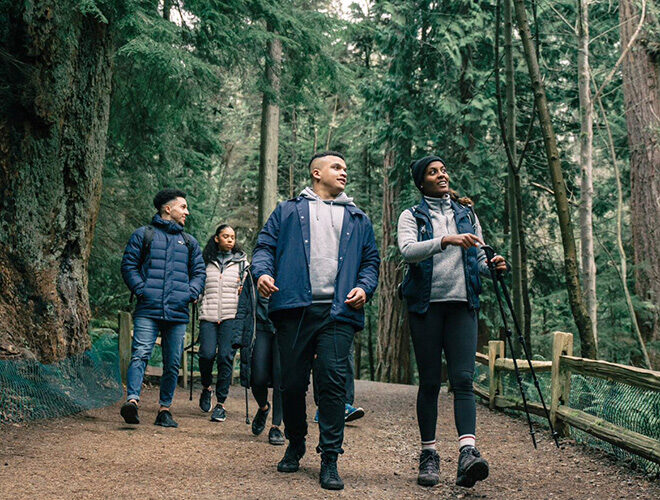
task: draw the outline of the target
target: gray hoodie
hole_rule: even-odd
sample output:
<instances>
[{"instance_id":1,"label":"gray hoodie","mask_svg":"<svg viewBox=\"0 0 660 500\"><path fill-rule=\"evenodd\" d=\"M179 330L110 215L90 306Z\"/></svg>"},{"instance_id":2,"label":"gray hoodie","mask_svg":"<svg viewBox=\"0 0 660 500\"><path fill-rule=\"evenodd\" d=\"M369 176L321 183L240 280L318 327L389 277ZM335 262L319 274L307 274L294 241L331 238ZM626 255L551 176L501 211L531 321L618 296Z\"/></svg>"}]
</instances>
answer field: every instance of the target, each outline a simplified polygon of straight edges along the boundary
<instances>
[{"instance_id":1,"label":"gray hoodie","mask_svg":"<svg viewBox=\"0 0 660 500\"><path fill-rule=\"evenodd\" d=\"M309 200L310 234L310 256L309 271L312 293L312 299L314 303L331 303L334 297L335 282L338 266L338 257L340 239L344 216L344 207L349 204L354 206L353 199L342 192L334 200L322 200L311 188L307 187L301 192L301 196Z\"/></svg>"}]
</instances>

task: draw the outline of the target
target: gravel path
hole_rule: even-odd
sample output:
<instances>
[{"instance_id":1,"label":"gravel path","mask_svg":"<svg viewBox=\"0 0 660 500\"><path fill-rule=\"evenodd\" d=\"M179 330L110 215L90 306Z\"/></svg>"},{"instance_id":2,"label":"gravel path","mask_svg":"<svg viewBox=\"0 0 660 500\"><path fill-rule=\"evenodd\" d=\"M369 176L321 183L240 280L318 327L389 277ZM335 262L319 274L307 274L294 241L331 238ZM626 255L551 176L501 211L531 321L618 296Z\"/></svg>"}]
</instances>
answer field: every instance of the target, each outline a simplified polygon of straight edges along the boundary
<instances>
[{"instance_id":1,"label":"gravel path","mask_svg":"<svg viewBox=\"0 0 660 500\"><path fill-rule=\"evenodd\" d=\"M145 389L141 409L142 425L126 426L119 415L119 404L67 418L20 425L0 425L0 498L244 498L257 499L324 498L333 497L393 499L420 498L560 499L660 499L660 481L651 482L611 461L600 453L567 443L557 451L545 431L539 431L539 450L532 449L525 422L478 405L478 446L491 465L490 477L470 490L454 486L457 454L450 395L441 394L437 447L441 456L441 483L430 490L416 485L418 434L415 419L416 387L356 381L357 403L366 409L366 417L346 427L345 452L338 467L347 487L343 492L327 492L318 485L319 458L313 451L318 438L316 425L310 423L308 451L297 474L280 474L275 468L285 449L267 444L267 430L259 437L253 436L245 423L243 389L233 386L227 403L228 419L223 423L213 423L197 409L196 400L189 402L187 392L178 388L172 412L181 426L177 429L164 429L152 425L157 407L157 388ZM250 412L256 411L256 403L251 399Z\"/></svg>"}]
</instances>

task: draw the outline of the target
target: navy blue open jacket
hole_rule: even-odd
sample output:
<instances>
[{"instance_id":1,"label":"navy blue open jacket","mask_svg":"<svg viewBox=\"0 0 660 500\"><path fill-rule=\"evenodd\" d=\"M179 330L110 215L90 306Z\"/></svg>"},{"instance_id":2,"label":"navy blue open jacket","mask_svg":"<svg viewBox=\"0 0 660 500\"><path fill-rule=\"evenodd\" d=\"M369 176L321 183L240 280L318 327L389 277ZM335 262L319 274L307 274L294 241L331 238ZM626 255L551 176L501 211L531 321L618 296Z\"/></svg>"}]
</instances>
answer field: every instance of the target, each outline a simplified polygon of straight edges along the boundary
<instances>
[{"instance_id":1,"label":"navy blue open jacket","mask_svg":"<svg viewBox=\"0 0 660 500\"><path fill-rule=\"evenodd\" d=\"M309 200L300 196L280 203L272 213L259 235L253 254L252 268L256 281L263 275L272 275L279 290L270 297L269 314L282 310L309 306L313 302L309 272L310 254L310 242ZM354 206L346 205L339 247L338 268L333 302L331 308L331 319L351 323L357 329L364 329L364 309L355 310L344 303L349 292L356 287L361 287L366 293L368 301L377 288L380 260L371 222L364 212Z\"/></svg>"},{"instance_id":2,"label":"navy blue open jacket","mask_svg":"<svg viewBox=\"0 0 660 500\"><path fill-rule=\"evenodd\" d=\"M155 228L149 254L145 257L144 262L140 262L142 247L146 226L138 228L131 236L125 250L121 265L122 276L128 287L138 297L134 316L181 323L187 323L189 319L188 304L198 298L204 289L206 276L205 266L199 244L192 236L188 235L193 250L189 260L189 250L182 235L183 227L175 222L163 220L157 213L150 224Z\"/></svg>"}]
</instances>

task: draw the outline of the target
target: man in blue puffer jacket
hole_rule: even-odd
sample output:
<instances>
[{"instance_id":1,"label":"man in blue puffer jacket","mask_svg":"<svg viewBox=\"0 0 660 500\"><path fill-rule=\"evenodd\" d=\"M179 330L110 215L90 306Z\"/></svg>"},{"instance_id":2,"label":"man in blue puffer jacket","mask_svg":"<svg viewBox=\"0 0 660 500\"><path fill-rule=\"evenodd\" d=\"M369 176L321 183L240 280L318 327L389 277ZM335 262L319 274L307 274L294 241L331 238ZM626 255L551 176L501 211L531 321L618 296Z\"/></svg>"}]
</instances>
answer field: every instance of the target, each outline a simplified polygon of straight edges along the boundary
<instances>
[{"instance_id":1,"label":"man in blue puffer jacket","mask_svg":"<svg viewBox=\"0 0 660 500\"><path fill-rule=\"evenodd\" d=\"M198 241L182 230L189 213L185 193L174 189L164 189L155 196L154 205L158 212L153 218L150 225L138 228L131 236L124 253L121 266L122 277L131 291L138 298L134 314L132 353L127 376L127 400L121 409L121 414L127 423L139 424L138 405L145 369L159 333L162 338L163 371L160 383L160 408L154 425L166 427L178 427L169 410L171 405L178 377L187 324L189 320L188 306L190 302L195 302L204 289L206 276L204 262Z\"/></svg>"}]
</instances>

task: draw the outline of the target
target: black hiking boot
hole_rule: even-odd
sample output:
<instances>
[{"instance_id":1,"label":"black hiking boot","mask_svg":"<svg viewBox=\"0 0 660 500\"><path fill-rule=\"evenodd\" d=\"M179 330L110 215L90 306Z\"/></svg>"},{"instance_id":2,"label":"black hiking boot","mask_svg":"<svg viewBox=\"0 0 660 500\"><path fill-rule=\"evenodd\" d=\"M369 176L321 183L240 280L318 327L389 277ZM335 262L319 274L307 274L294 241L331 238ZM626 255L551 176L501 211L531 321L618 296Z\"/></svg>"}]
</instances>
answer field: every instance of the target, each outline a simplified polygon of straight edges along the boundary
<instances>
[{"instance_id":1,"label":"black hiking boot","mask_svg":"<svg viewBox=\"0 0 660 500\"><path fill-rule=\"evenodd\" d=\"M130 401L123 404L120 411L120 414L124 419L127 424L139 424L140 422L138 414L138 406L134 401Z\"/></svg>"},{"instance_id":2,"label":"black hiking boot","mask_svg":"<svg viewBox=\"0 0 660 500\"><path fill-rule=\"evenodd\" d=\"M434 486L439 483L439 456L436 450L426 449L421 452L419 463L419 471L417 481L420 486Z\"/></svg>"},{"instance_id":3,"label":"black hiking boot","mask_svg":"<svg viewBox=\"0 0 660 500\"><path fill-rule=\"evenodd\" d=\"M199 402L199 406L201 410L205 413L209 412L211 408L211 403L213 391L203 388L200 395Z\"/></svg>"},{"instance_id":4,"label":"black hiking boot","mask_svg":"<svg viewBox=\"0 0 660 500\"><path fill-rule=\"evenodd\" d=\"M277 427L272 427L269 432L268 439L270 444L278 446L285 444L285 439L283 434L281 430Z\"/></svg>"},{"instance_id":5,"label":"black hiking boot","mask_svg":"<svg viewBox=\"0 0 660 500\"><path fill-rule=\"evenodd\" d=\"M304 456L306 449L305 442L304 440L300 443L294 444L290 442L281 461L277 464L277 470L280 472L292 473L298 471L300 459Z\"/></svg>"},{"instance_id":6,"label":"black hiking boot","mask_svg":"<svg viewBox=\"0 0 660 500\"><path fill-rule=\"evenodd\" d=\"M165 427L170 427L174 428L178 427L178 423L173 419L172 415L169 410L163 410L158 412L154 425Z\"/></svg>"},{"instance_id":7,"label":"black hiking boot","mask_svg":"<svg viewBox=\"0 0 660 500\"><path fill-rule=\"evenodd\" d=\"M456 485L466 487L473 487L476 482L487 478L489 473L488 462L482 458L478 450L473 446L465 446L461 449L458 463L458 467Z\"/></svg>"},{"instance_id":8,"label":"black hiking boot","mask_svg":"<svg viewBox=\"0 0 660 500\"><path fill-rule=\"evenodd\" d=\"M322 454L321 461L320 476L319 476L321 487L330 490L340 490L344 489L344 484L338 473L337 464L337 454Z\"/></svg>"},{"instance_id":9,"label":"black hiking boot","mask_svg":"<svg viewBox=\"0 0 660 500\"><path fill-rule=\"evenodd\" d=\"M253 419L252 424L252 430L253 434L257 436L261 434L265 428L267 417L270 411L271 406L268 403L268 407L265 411L259 408L256 414Z\"/></svg>"}]
</instances>

